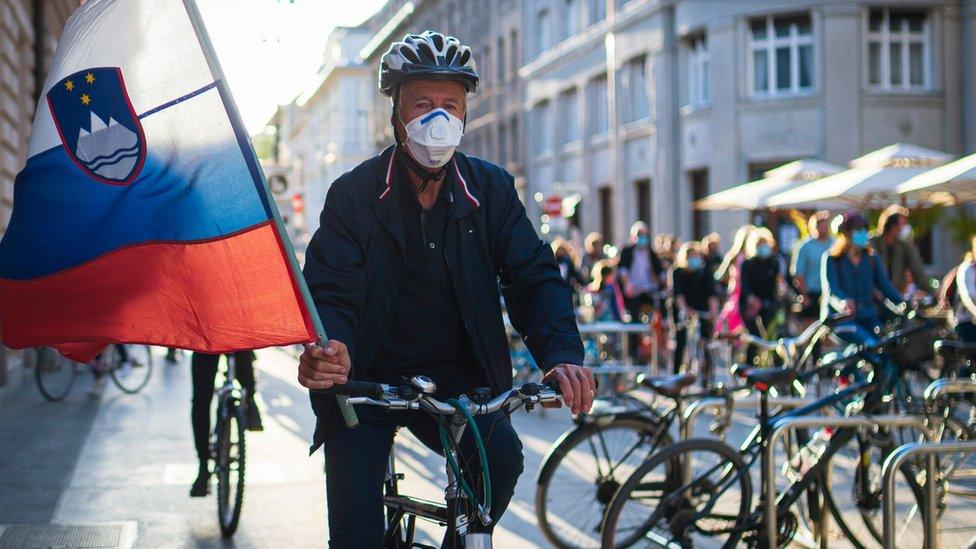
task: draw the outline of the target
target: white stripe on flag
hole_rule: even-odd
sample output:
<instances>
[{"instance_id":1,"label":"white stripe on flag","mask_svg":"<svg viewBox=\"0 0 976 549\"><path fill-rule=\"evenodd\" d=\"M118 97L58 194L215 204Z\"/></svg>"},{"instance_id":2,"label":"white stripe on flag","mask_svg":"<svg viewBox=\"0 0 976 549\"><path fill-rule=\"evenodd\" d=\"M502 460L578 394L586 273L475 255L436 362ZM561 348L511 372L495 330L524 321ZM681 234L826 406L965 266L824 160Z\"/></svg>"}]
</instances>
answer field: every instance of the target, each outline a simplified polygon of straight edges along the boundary
<instances>
[{"instance_id":1,"label":"white stripe on flag","mask_svg":"<svg viewBox=\"0 0 976 549\"><path fill-rule=\"evenodd\" d=\"M139 114L207 85L214 80L183 4L180 0L88 0L71 16L62 35L43 89L32 129L28 153L29 157L61 144L45 96L50 88L66 76L88 68L120 67L135 113Z\"/></svg>"}]
</instances>

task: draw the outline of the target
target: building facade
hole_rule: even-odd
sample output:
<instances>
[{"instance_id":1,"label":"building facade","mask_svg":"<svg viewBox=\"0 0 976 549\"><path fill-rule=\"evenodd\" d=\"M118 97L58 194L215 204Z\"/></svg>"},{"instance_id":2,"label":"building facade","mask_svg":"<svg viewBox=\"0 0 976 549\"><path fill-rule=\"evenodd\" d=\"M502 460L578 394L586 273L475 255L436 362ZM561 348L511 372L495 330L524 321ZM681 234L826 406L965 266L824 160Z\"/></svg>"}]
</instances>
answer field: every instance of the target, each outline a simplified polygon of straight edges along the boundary
<instances>
[{"instance_id":1,"label":"building facade","mask_svg":"<svg viewBox=\"0 0 976 549\"><path fill-rule=\"evenodd\" d=\"M649 222L653 232L672 232L686 239L714 231L728 237L739 224L757 220L746 213L699 212L690 207L694 200L753 179L769 168L807 156L842 165L865 153L891 143L906 142L959 155L976 151L976 71L971 69L976 52L976 0L775 0L769 1L623 0L391 0L365 24L372 36L360 55L374 72L391 41L428 28L454 35L472 47L482 80L478 94L470 98L463 150L506 166L514 175L530 215L544 233L550 228L540 205L549 196L569 197L562 211L578 232L600 231L618 245L625 241L629 225L638 218ZM389 100L373 91L373 152L392 143ZM937 236L928 259L940 268L953 260L955 252Z\"/></svg>"},{"instance_id":2,"label":"building facade","mask_svg":"<svg viewBox=\"0 0 976 549\"><path fill-rule=\"evenodd\" d=\"M0 236L4 232L9 222L12 210L14 177L23 167L26 160L27 143L36 105L50 61L53 56L59 36L66 20L81 1L74 0L0 0ZM0 344L0 387L6 384L6 351Z\"/></svg>"},{"instance_id":3,"label":"building facade","mask_svg":"<svg viewBox=\"0 0 976 549\"><path fill-rule=\"evenodd\" d=\"M371 35L367 29L359 27L338 27L330 35L326 44L323 63L316 82L290 105L284 106L275 117L277 121L276 136L278 147L272 169L280 177L276 196L281 195L282 211L300 247L304 239L319 227L319 215L324 205L326 193L334 180L373 154L373 142L370 133L376 72L358 56Z\"/></svg>"}]
</instances>

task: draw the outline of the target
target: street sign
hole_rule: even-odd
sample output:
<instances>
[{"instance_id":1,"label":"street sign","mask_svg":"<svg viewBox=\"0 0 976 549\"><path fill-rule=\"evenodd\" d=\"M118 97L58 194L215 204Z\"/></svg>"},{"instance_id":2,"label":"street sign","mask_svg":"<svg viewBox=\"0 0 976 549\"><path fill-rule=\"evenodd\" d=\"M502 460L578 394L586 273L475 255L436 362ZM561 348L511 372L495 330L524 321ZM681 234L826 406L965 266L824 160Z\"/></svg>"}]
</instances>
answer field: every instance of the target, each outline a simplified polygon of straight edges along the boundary
<instances>
[{"instance_id":1,"label":"street sign","mask_svg":"<svg viewBox=\"0 0 976 549\"><path fill-rule=\"evenodd\" d=\"M552 217L562 216L562 197L558 195L551 195L546 198L543 204L543 209L546 214Z\"/></svg>"}]
</instances>

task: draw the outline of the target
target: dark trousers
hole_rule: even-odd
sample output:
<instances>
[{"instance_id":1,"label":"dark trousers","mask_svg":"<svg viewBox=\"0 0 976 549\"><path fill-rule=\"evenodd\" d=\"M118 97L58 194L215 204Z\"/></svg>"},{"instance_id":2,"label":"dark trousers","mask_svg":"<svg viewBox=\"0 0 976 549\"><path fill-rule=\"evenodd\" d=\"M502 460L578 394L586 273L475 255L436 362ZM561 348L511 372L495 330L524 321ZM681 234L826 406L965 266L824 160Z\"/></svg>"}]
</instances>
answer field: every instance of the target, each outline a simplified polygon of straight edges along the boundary
<instances>
[{"instance_id":1,"label":"dark trousers","mask_svg":"<svg viewBox=\"0 0 976 549\"><path fill-rule=\"evenodd\" d=\"M757 315L752 318L743 317L744 325L750 334L762 338L767 336L762 332L767 329L777 313L777 304L772 301L764 301L762 307ZM750 365L755 365L759 349L753 345L748 345L746 351L746 363ZM779 355L773 354L774 364L779 365L781 361ZM763 329L760 329L760 322Z\"/></svg>"},{"instance_id":2,"label":"dark trousers","mask_svg":"<svg viewBox=\"0 0 976 549\"><path fill-rule=\"evenodd\" d=\"M687 342L687 328L680 328L675 331L675 350L673 360L673 374L679 374L683 363L685 349ZM709 341L713 330L712 324L703 314L699 318L699 337L704 341ZM711 372L711 355L707 351L704 355L704 363L702 372L695 372L700 378L701 383L704 385L710 382ZM672 314L673 321L677 324L678 320L677 313Z\"/></svg>"},{"instance_id":3,"label":"dark trousers","mask_svg":"<svg viewBox=\"0 0 976 549\"><path fill-rule=\"evenodd\" d=\"M624 297L625 306L630 316L630 323L641 323L641 309L648 305L652 307L652 318L653 316L653 310L660 310L662 305L651 293L647 292L638 294L631 298ZM640 334L628 334L628 342L631 358L637 361L640 353Z\"/></svg>"},{"instance_id":4,"label":"dark trousers","mask_svg":"<svg viewBox=\"0 0 976 549\"><path fill-rule=\"evenodd\" d=\"M976 343L976 323L970 322L960 322L955 326L955 331L959 338L965 343L971 344Z\"/></svg>"},{"instance_id":5,"label":"dark trousers","mask_svg":"<svg viewBox=\"0 0 976 549\"><path fill-rule=\"evenodd\" d=\"M194 352L191 361L192 394L191 417L195 447L201 465L205 464L210 457L209 444L211 425L211 404L215 388L215 379L217 374L220 355ZM249 398L253 398L255 390L255 381L253 369L254 354L250 351L241 351L234 354L237 379L248 394Z\"/></svg>"},{"instance_id":6,"label":"dark trousers","mask_svg":"<svg viewBox=\"0 0 976 549\"><path fill-rule=\"evenodd\" d=\"M336 428L324 440L330 547L337 549L382 548L385 528L383 497L383 484L394 436L398 427L406 427L425 445L439 454L443 453L438 434L438 426L434 419L420 412L388 412L371 406L356 406L360 424L356 429ZM475 417L482 437L488 437L485 443L491 481L492 506L491 511L492 525L497 524L513 496L517 480L523 470L522 445L508 417L501 418L501 412ZM480 470L476 447L470 429L466 429L461 441L462 457L470 464L468 470L477 481L472 488L479 497L481 493ZM478 529L479 521L473 530L490 531L490 527ZM497 420L498 426L488 435Z\"/></svg>"}]
</instances>

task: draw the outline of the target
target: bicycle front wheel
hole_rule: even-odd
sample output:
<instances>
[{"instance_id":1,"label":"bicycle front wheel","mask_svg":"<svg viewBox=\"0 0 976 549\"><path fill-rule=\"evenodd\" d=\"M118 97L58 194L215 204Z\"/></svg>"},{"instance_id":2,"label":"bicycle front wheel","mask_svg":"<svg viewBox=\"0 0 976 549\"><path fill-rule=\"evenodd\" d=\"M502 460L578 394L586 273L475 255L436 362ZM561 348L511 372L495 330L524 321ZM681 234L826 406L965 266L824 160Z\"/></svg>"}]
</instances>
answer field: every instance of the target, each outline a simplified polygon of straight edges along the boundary
<instances>
[{"instance_id":1,"label":"bicycle front wheel","mask_svg":"<svg viewBox=\"0 0 976 549\"><path fill-rule=\"evenodd\" d=\"M35 379L39 390L45 399L53 402L63 400L70 392L74 384L77 374L77 363L66 358L56 351L49 348L36 348Z\"/></svg>"},{"instance_id":2,"label":"bicycle front wheel","mask_svg":"<svg viewBox=\"0 0 976 549\"><path fill-rule=\"evenodd\" d=\"M537 482L536 501L536 515L541 530L548 541L560 549L599 547L600 525L606 507L619 487L647 458L655 450L654 441L658 433L667 428L650 416L615 417L606 424L599 424L576 426L559 440L549 453L542 464ZM662 447L671 443L670 437L665 431L658 446Z\"/></svg>"},{"instance_id":3,"label":"bicycle front wheel","mask_svg":"<svg viewBox=\"0 0 976 549\"><path fill-rule=\"evenodd\" d=\"M108 360L110 365L110 376L117 387L124 392L131 394L137 393L147 385L153 369L153 359L150 346L144 345L124 345L127 360L123 360L117 346L113 345L104 352L109 353Z\"/></svg>"},{"instance_id":4,"label":"bicycle front wheel","mask_svg":"<svg viewBox=\"0 0 976 549\"><path fill-rule=\"evenodd\" d=\"M243 418L243 410L237 401L228 401L218 408L216 447L216 463L218 519L223 537L231 537L235 532L239 524L244 492L246 447L245 442L245 424Z\"/></svg>"},{"instance_id":5,"label":"bicycle front wheel","mask_svg":"<svg viewBox=\"0 0 976 549\"><path fill-rule=\"evenodd\" d=\"M637 544L653 547L735 547L741 537L748 517L752 494L751 479L747 468L738 452L721 441L705 439L690 439L672 445L655 454L622 485L608 507L602 526L602 547L607 549L628 547Z\"/></svg>"}]
</instances>

